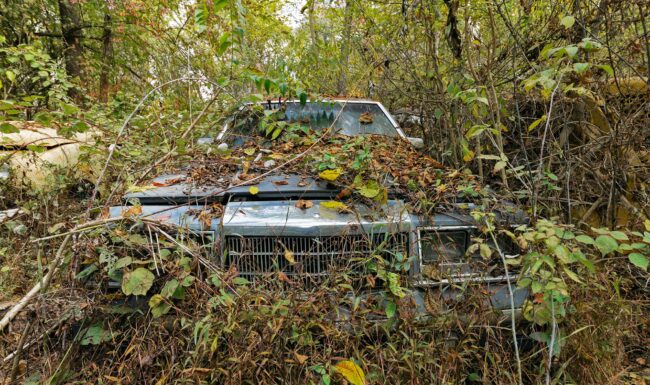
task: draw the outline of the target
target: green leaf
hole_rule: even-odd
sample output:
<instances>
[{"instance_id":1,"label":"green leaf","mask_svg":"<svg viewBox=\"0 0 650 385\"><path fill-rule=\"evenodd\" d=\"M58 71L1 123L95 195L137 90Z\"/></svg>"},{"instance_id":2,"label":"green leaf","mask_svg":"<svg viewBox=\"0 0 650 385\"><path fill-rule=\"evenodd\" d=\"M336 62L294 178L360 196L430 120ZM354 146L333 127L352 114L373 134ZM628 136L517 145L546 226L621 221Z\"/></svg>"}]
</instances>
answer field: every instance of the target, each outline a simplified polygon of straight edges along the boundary
<instances>
[{"instance_id":1,"label":"green leaf","mask_svg":"<svg viewBox=\"0 0 650 385\"><path fill-rule=\"evenodd\" d=\"M264 88L267 94L271 93L270 92L271 82L268 78L264 80Z\"/></svg>"},{"instance_id":2,"label":"green leaf","mask_svg":"<svg viewBox=\"0 0 650 385\"><path fill-rule=\"evenodd\" d=\"M574 45L569 45L565 47L564 46L564 50L569 57L569 58L573 58L577 55L579 50L578 46Z\"/></svg>"},{"instance_id":3,"label":"green leaf","mask_svg":"<svg viewBox=\"0 0 650 385\"><path fill-rule=\"evenodd\" d=\"M544 115L543 116L533 122L533 124L532 122L528 128L529 133L531 131L532 131L541 124L541 123L546 121L547 117L548 116Z\"/></svg>"},{"instance_id":4,"label":"green leaf","mask_svg":"<svg viewBox=\"0 0 650 385\"><path fill-rule=\"evenodd\" d=\"M231 35L228 31L220 37L217 51L218 55L222 55L232 44Z\"/></svg>"},{"instance_id":5,"label":"green leaf","mask_svg":"<svg viewBox=\"0 0 650 385\"><path fill-rule=\"evenodd\" d=\"M5 73L6 76L9 81L13 82L15 81L15 73L13 71L9 70L8 69Z\"/></svg>"},{"instance_id":6,"label":"green leaf","mask_svg":"<svg viewBox=\"0 0 650 385\"><path fill-rule=\"evenodd\" d=\"M88 131L89 127L90 126L86 123L82 121L77 121L70 127L70 131L73 133L80 132L78 133L82 133Z\"/></svg>"},{"instance_id":7,"label":"green leaf","mask_svg":"<svg viewBox=\"0 0 650 385\"><path fill-rule=\"evenodd\" d=\"M80 110L77 107L71 104L63 103L61 103L61 107L65 115L71 115L76 113Z\"/></svg>"},{"instance_id":8,"label":"green leaf","mask_svg":"<svg viewBox=\"0 0 650 385\"><path fill-rule=\"evenodd\" d=\"M571 28L574 24L575 23L575 19L573 16L567 15L568 16L564 16L560 21L561 25L562 25L567 29Z\"/></svg>"},{"instance_id":9,"label":"green leaf","mask_svg":"<svg viewBox=\"0 0 650 385\"><path fill-rule=\"evenodd\" d=\"M488 126L486 125L473 125L468 131L465 136L468 139L478 136L488 128Z\"/></svg>"},{"instance_id":10,"label":"green leaf","mask_svg":"<svg viewBox=\"0 0 650 385\"><path fill-rule=\"evenodd\" d=\"M28 145L26 146L28 150L37 153L42 153L46 151L48 147L36 145Z\"/></svg>"},{"instance_id":11,"label":"green leaf","mask_svg":"<svg viewBox=\"0 0 650 385\"><path fill-rule=\"evenodd\" d=\"M615 239L621 241L628 241L629 239L627 235L621 231L613 231L609 234Z\"/></svg>"},{"instance_id":12,"label":"green leaf","mask_svg":"<svg viewBox=\"0 0 650 385\"><path fill-rule=\"evenodd\" d=\"M90 276L91 275L96 271L98 270L98 266L94 263L87 267L76 275L75 278L76 279L80 280Z\"/></svg>"},{"instance_id":13,"label":"green leaf","mask_svg":"<svg viewBox=\"0 0 650 385\"><path fill-rule=\"evenodd\" d=\"M307 94L305 92L301 92L299 95L300 105L303 106L306 104L307 100Z\"/></svg>"},{"instance_id":14,"label":"green leaf","mask_svg":"<svg viewBox=\"0 0 650 385\"><path fill-rule=\"evenodd\" d=\"M590 245L592 245L594 244L594 240L593 238L586 235L577 235L575 239L579 242Z\"/></svg>"},{"instance_id":15,"label":"green leaf","mask_svg":"<svg viewBox=\"0 0 650 385\"><path fill-rule=\"evenodd\" d=\"M233 279L233 283L236 285L241 286L249 285L251 283L245 278L241 277L237 277Z\"/></svg>"},{"instance_id":16,"label":"green leaf","mask_svg":"<svg viewBox=\"0 0 650 385\"><path fill-rule=\"evenodd\" d=\"M196 30L199 34L205 31L207 27L208 10L206 6L205 1L201 1L200 4L195 11L194 17L195 21L195 26Z\"/></svg>"},{"instance_id":17,"label":"green leaf","mask_svg":"<svg viewBox=\"0 0 650 385\"><path fill-rule=\"evenodd\" d=\"M555 235L559 237L561 239L567 240L574 239L576 235L572 232L568 230L561 228L557 228L556 226L555 231Z\"/></svg>"},{"instance_id":18,"label":"green leaf","mask_svg":"<svg viewBox=\"0 0 650 385\"><path fill-rule=\"evenodd\" d=\"M565 268L563 269L565 273L569 278L578 283L582 283L577 274L571 270L567 268Z\"/></svg>"},{"instance_id":19,"label":"green leaf","mask_svg":"<svg viewBox=\"0 0 650 385\"><path fill-rule=\"evenodd\" d=\"M117 270L131 265L132 263L133 262L131 257L128 256L126 257L121 258L113 265L112 270Z\"/></svg>"},{"instance_id":20,"label":"green leaf","mask_svg":"<svg viewBox=\"0 0 650 385\"><path fill-rule=\"evenodd\" d=\"M586 72L589 67L589 63L574 63L573 67L576 73L581 74L585 72Z\"/></svg>"},{"instance_id":21,"label":"green leaf","mask_svg":"<svg viewBox=\"0 0 650 385\"><path fill-rule=\"evenodd\" d=\"M492 254L492 250L487 244L481 243L479 246L480 256L484 259L488 259L490 258Z\"/></svg>"},{"instance_id":22,"label":"green leaf","mask_svg":"<svg viewBox=\"0 0 650 385\"><path fill-rule=\"evenodd\" d=\"M401 286L400 285L400 276L397 274L392 272L388 272L387 274L386 272L386 278L388 282L389 286L389 289L392 294L399 298L404 298L405 294Z\"/></svg>"},{"instance_id":23,"label":"green leaf","mask_svg":"<svg viewBox=\"0 0 650 385\"><path fill-rule=\"evenodd\" d=\"M614 76L614 72L611 66L606 64L604 65L598 65L598 69L599 68L603 70L610 76Z\"/></svg>"},{"instance_id":24,"label":"green leaf","mask_svg":"<svg viewBox=\"0 0 650 385\"><path fill-rule=\"evenodd\" d=\"M273 132L272 137L271 135L271 140L275 140L283 131L283 127L282 126L278 126Z\"/></svg>"},{"instance_id":25,"label":"green leaf","mask_svg":"<svg viewBox=\"0 0 650 385\"><path fill-rule=\"evenodd\" d=\"M640 268L645 271L647 271L648 270L649 262L648 258L644 255L639 253L632 253L628 255L628 257L629 261L634 265Z\"/></svg>"},{"instance_id":26,"label":"green leaf","mask_svg":"<svg viewBox=\"0 0 650 385\"><path fill-rule=\"evenodd\" d=\"M50 125L51 121L52 121L52 117L49 113L45 112L39 112L34 116L34 120L46 126Z\"/></svg>"},{"instance_id":27,"label":"green leaf","mask_svg":"<svg viewBox=\"0 0 650 385\"><path fill-rule=\"evenodd\" d=\"M21 131L20 130L11 124L6 122L2 122L1 124L0 122L0 133L9 134L15 133L19 133Z\"/></svg>"},{"instance_id":28,"label":"green leaf","mask_svg":"<svg viewBox=\"0 0 650 385\"><path fill-rule=\"evenodd\" d=\"M603 256L609 254L618 250L618 245L617 241L613 238L607 235L599 235L595 241L595 245Z\"/></svg>"},{"instance_id":29,"label":"green leaf","mask_svg":"<svg viewBox=\"0 0 650 385\"><path fill-rule=\"evenodd\" d=\"M498 172L502 170L507 166L507 162L503 161L497 161L493 169L494 174L495 173Z\"/></svg>"},{"instance_id":30,"label":"green leaf","mask_svg":"<svg viewBox=\"0 0 650 385\"><path fill-rule=\"evenodd\" d=\"M396 313L396 304L392 301L387 301L385 305L385 311L386 315L388 318L392 318Z\"/></svg>"},{"instance_id":31,"label":"green leaf","mask_svg":"<svg viewBox=\"0 0 650 385\"><path fill-rule=\"evenodd\" d=\"M364 185L359 189L359 194L367 198L374 198L378 196L382 189L378 182L374 180L370 180Z\"/></svg>"},{"instance_id":32,"label":"green leaf","mask_svg":"<svg viewBox=\"0 0 650 385\"><path fill-rule=\"evenodd\" d=\"M138 268L133 271L124 273L122 284L122 291L127 295L146 295L146 294L153 284L155 277L152 272L145 268Z\"/></svg>"},{"instance_id":33,"label":"green leaf","mask_svg":"<svg viewBox=\"0 0 650 385\"><path fill-rule=\"evenodd\" d=\"M151 297L148 303L154 318L157 318L163 315L168 313L172 306L164 300L166 299L160 294L156 294Z\"/></svg>"},{"instance_id":34,"label":"green leaf","mask_svg":"<svg viewBox=\"0 0 650 385\"><path fill-rule=\"evenodd\" d=\"M565 264L569 263L570 259L569 258L569 251L567 247L563 245L559 245L554 249L554 253L555 255L561 262Z\"/></svg>"},{"instance_id":35,"label":"green leaf","mask_svg":"<svg viewBox=\"0 0 650 385\"><path fill-rule=\"evenodd\" d=\"M79 344L83 346L90 345L98 345L103 342L110 341L112 337L110 332L106 330L100 324L96 324L89 327L84 334Z\"/></svg>"},{"instance_id":36,"label":"green leaf","mask_svg":"<svg viewBox=\"0 0 650 385\"><path fill-rule=\"evenodd\" d=\"M178 281L179 280L173 279L167 282L166 282L160 293L163 297L168 298L172 297L180 285Z\"/></svg>"},{"instance_id":37,"label":"green leaf","mask_svg":"<svg viewBox=\"0 0 650 385\"><path fill-rule=\"evenodd\" d=\"M486 105L486 106L489 105L489 102L487 98L485 97L473 97L475 98L470 98L469 97L468 102L475 101L477 101Z\"/></svg>"},{"instance_id":38,"label":"green leaf","mask_svg":"<svg viewBox=\"0 0 650 385\"><path fill-rule=\"evenodd\" d=\"M229 0L216 0L212 5L214 12L217 12L224 8L228 3Z\"/></svg>"}]
</instances>

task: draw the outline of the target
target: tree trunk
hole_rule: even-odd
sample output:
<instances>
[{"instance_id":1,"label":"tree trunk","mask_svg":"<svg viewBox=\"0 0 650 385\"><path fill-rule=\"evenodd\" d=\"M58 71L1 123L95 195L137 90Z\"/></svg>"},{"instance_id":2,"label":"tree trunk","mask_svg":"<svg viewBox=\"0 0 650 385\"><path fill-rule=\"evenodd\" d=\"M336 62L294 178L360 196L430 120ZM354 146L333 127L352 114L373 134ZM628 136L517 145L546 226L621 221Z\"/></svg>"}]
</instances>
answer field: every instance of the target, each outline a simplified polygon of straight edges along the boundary
<instances>
[{"instance_id":1,"label":"tree trunk","mask_svg":"<svg viewBox=\"0 0 650 385\"><path fill-rule=\"evenodd\" d=\"M60 18L61 20L61 32L63 41L65 46L64 53L65 66L68 76L73 79L81 79L81 64L83 53L83 49L81 41L83 36L81 21L78 10L69 0L58 0ZM69 93L71 97L78 101L82 98L77 89L71 88Z\"/></svg>"},{"instance_id":2,"label":"tree trunk","mask_svg":"<svg viewBox=\"0 0 650 385\"><path fill-rule=\"evenodd\" d=\"M103 103L108 102L109 86L110 88L109 78L109 74L112 61L112 41L111 18L108 8L104 16L104 21L102 39L102 56L101 69L99 79L99 101Z\"/></svg>"},{"instance_id":3,"label":"tree trunk","mask_svg":"<svg viewBox=\"0 0 650 385\"><path fill-rule=\"evenodd\" d=\"M337 87L337 93L342 96L346 94L347 90L346 83L346 76L348 68L350 48L352 13L352 4L351 0L346 0L344 23L344 34L341 46L341 59L339 79Z\"/></svg>"}]
</instances>

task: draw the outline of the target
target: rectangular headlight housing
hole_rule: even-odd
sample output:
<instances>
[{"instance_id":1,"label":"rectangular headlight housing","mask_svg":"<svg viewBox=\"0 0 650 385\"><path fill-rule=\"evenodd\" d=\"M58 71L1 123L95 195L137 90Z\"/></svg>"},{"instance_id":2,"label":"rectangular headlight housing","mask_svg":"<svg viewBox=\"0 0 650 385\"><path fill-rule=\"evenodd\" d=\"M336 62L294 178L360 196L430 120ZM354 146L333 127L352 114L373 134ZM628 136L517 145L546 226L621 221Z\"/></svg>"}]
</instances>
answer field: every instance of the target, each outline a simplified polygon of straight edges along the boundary
<instances>
[{"instance_id":1,"label":"rectangular headlight housing","mask_svg":"<svg viewBox=\"0 0 650 385\"><path fill-rule=\"evenodd\" d=\"M465 253L467 248L469 237L468 232L463 229L453 230L447 230L435 228L418 228L418 239L421 274L426 278L436 280L451 276L464 276L471 273L471 269L465 258Z\"/></svg>"}]
</instances>

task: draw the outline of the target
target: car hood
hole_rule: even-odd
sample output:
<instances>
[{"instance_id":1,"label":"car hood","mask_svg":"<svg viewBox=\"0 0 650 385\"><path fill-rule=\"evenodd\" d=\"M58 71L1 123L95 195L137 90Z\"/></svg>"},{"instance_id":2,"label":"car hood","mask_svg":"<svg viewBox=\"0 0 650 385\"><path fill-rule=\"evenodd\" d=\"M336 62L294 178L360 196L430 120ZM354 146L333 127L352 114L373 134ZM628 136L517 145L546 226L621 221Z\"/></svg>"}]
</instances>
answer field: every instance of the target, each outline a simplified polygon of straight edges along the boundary
<instances>
[{"instance_id":1,"label":"car hood","mask_svg":"<svg viewBox=\"0 0 650 385\"><path fill-rule=\"evenodd\" d=\"M196 185L190 182L186 182L187 178L186 174L170 174L155 178L150 185L124 195L126 201L136 199L142 204L174 204L224 202L235 199L258 200L316 199L333 199L339 193L340 189L324 181L295 174L284 174L272 175L253 181L249 184L243 186L222 188L218 186ZM256 194L251 194L250 186L255 186L259 189Z\"/></svg>"},{"instance_id":2,"label":"car hood","mask_svg":"<svg viewBox=\"0 0 650 385\"><path fill-rule=\"evenodd\" d=\"M17 150L25 149L30 145L48 148L74 143L93 144L99 133L95 131L90 131L82 133L76 133L69 137L64 137L58 133L57 129L42 126L38 123L30 121L25 122L11 121L6 122L16 127L20 131L13 133L0 133L0 149Z\"/></svg>"}]
</instances>

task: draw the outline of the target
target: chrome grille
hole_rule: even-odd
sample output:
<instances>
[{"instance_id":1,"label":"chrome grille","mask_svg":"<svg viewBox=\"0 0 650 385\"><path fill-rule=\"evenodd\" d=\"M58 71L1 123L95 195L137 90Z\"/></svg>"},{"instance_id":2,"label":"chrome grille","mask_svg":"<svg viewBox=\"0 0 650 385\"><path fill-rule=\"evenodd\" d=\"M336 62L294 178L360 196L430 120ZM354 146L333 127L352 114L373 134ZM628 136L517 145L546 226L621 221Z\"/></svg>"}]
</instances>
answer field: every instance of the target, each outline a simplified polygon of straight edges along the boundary
<instances>
[{"instance_id":1,"label":"chrome grille","mask_svg":"<svg viewBox=\"0 0 650 385\"><path fill-rule=\"evenodd\" d=\"M291 279L295 279L310 284L318 283L334 272L363 273L366 260L374 254L390 260L395 253L408 254L408 233L389 234L326 236L313 237L263 236L226 236L225 241L225 268L235 267L241 276L254 280L258 276L281 272ZM292 254L289 258L285 257L287 249Z\"/></svg>"}]
</instances>

